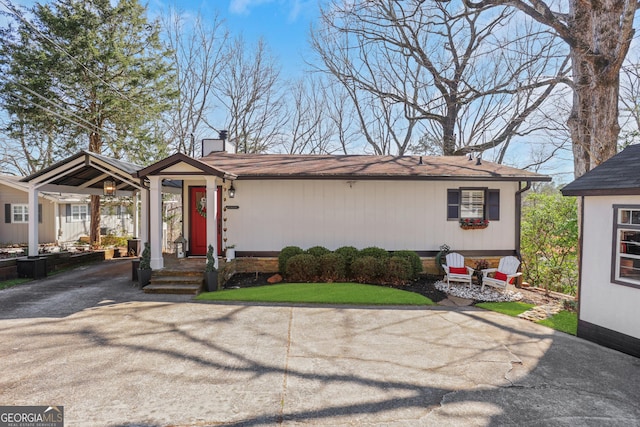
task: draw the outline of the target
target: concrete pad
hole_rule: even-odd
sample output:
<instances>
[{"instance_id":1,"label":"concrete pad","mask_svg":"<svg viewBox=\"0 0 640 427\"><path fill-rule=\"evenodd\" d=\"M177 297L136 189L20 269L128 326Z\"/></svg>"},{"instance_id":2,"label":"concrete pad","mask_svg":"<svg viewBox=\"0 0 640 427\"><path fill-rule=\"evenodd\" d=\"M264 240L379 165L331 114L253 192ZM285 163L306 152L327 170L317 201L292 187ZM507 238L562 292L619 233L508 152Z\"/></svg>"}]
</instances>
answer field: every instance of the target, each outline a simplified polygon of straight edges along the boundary
<instances>
[{"instance_id":1,"label":"concrete pad","mask_svg":"<svg viewBox=\"0 0 640 427\"><path fill-rule=\"evenodd\" d=\"M473 299L463 298L452 295L448 295L447 298L437 303L442 306L453 307L464 307L472 305L474 301Z\"/></svg>"},{"instance_id":2,"label":"concrete pad","mask_svg":"<svg viewBox=\"0 0 640 427\"><path fill-rule=\"evenodd\" d=\"M639 425L640 360L524 320L473 308L424 308L396 309L352 307L316 307L218 304L172 301L121 301L122 293L101 304L95 304L64 315L49 308L39 312L57 315L41 316L29 302L11 318L0 319L0 403L7 405L63 405L67 426L83 426L324 425L446 426L529 425ZM8 293L0 292L0 309ZM69 292L68 298L80 298L76 292ZM149 297L138 290L140 298Z\"/></svg>"}]
</instances>

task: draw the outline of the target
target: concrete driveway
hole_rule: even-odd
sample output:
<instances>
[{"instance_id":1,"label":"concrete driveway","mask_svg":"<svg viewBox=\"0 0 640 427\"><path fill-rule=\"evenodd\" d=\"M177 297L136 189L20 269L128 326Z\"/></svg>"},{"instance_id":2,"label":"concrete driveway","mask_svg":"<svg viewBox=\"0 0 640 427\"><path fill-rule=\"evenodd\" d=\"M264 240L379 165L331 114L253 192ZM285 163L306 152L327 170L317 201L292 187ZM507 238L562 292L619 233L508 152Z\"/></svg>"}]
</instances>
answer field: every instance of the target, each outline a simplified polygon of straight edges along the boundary
<instances>
[{"instance_id":1,"label":"concrete driveway","mask_svg":"<svg viewBox=\"0 0 640 427\"><path fill-rule=\"evenodd\" d=\"M203 304L188 301L188 297L147 296L129 285L129 263L105 263L0 292L0 405L64 405L66 426L110 426L305 425L466 426L511 425L517 426L640 425L640 360L522 320L472 308L400 309Z\"/></svg>"}]
</instances>

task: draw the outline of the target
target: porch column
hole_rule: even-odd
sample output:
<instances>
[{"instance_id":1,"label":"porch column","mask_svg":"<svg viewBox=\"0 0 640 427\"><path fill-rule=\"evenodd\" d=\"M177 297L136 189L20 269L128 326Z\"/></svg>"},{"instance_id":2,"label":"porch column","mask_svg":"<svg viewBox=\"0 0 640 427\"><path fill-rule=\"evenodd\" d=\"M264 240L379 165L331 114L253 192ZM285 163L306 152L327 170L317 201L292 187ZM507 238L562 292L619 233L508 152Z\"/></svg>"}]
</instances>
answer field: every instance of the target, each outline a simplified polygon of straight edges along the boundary
<instances>
[{"instance_id":1,"label":"porch column","mask_svg":"<svg viewBox=\"0 0 640 427\"><path fill-rule=\"evenodd\" d=\"M216 223L217 215L217 188L215 176L206 176L206 202L207 204L206 209L207 213L206 220L207 247L212 244L215 263L215 267L218 268L218 250L217 246L218 238L218 228Z\"/></svg>"},{"instance_id":2,"label":"porch column","mask_svg":"<svg viewBox=\"0 0 640 427\"><path fill-rule=\"evenodd\" d=\"M140 197L141 201L140 210L139 232L138 237L139 237L143 246L145 242L149 242L149 189L143 188L140 193ZM136 207L136 215L138 215L137 205Z\"/></svg>"},{"instance_id":3,"label":"porch column","mask_svg":"<svg viewBox=\"0 0 640 427\"><path fill-rule=\"evenodd\" d=\"M39 247L38 224L38 197L39 193L35 184L36 183L29 183L28 202L28 256L37 256Z\"/></svg>"},{"instance_id":4,"label":"porch column","mask_svg":"<svg viewBox=\"0 0 640 427\"><path fill-rule=\"evenodd\" d=\"M160 176L149 176L150 183L149 200L150 233L151 263L151 269L161 269L165 266L163 264L162 249L163 232L162 227L162 185L161 187L162 180Z\"/></svg>"},{"instance_id":5,"label":"porch column","mask_svg":"<svg viewBox=\"0 0 640 427\"><path fill-rule=\"evenodd\" d=\"M132 234L134 238L140 238L139 227L139 215L138 208L139 204L138 204L140 192L137 191L133 193L132 199L133 203L132 212L133 227Z\"/></svg>"}]
</instances>

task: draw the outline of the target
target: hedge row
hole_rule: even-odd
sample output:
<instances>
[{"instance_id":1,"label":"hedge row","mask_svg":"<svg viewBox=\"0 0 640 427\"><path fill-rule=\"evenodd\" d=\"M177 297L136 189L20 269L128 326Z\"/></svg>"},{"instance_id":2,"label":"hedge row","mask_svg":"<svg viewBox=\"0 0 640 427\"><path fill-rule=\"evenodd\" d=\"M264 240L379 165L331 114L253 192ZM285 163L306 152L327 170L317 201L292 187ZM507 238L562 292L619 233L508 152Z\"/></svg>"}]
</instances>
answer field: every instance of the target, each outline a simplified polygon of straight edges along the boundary
<instances>
[{"instance_id":1,"label":"hedge row","mask_svg":"<svg viewBox=\"0 0 640 427\"><path fill-rule=\"evenodd\" d=\"M278 260L280 273L290 282L318 282L354 281L362 283L379 283L404 284L418 277L422 270L422 263L419 256L413 251L406 250L390 252L376 247L370 247L360 250L351 246L341 247L332 252L326 248L317 246L304 250L296 246L288 246L281 250Z\"/></svg>"}]
</instances>

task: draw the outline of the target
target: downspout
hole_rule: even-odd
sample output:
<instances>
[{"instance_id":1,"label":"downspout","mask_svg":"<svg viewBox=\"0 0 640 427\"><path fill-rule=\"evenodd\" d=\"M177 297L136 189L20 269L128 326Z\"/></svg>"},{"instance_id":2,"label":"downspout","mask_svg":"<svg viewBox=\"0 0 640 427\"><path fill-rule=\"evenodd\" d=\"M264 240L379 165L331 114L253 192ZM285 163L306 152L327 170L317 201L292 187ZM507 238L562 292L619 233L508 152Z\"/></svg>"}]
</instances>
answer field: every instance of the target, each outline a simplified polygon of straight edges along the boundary
<instances>
[{"instance_id":1,"label":"downspout","mask_svg":"<svg viewBox=\"0 0 640 427\"><path fill-rule=\"evenodd\" d=\"M522 208L522 193L523 193L531 188L531 181L526 181L525 187L520 189L516 191L515 196L515 213L516 217L515 226L515 246L516 256L521 260L521 255L520 251L521 247L521 230ZM521 182L519 182L519 187L521 186Z\"/></svg>"}]
</instances>

